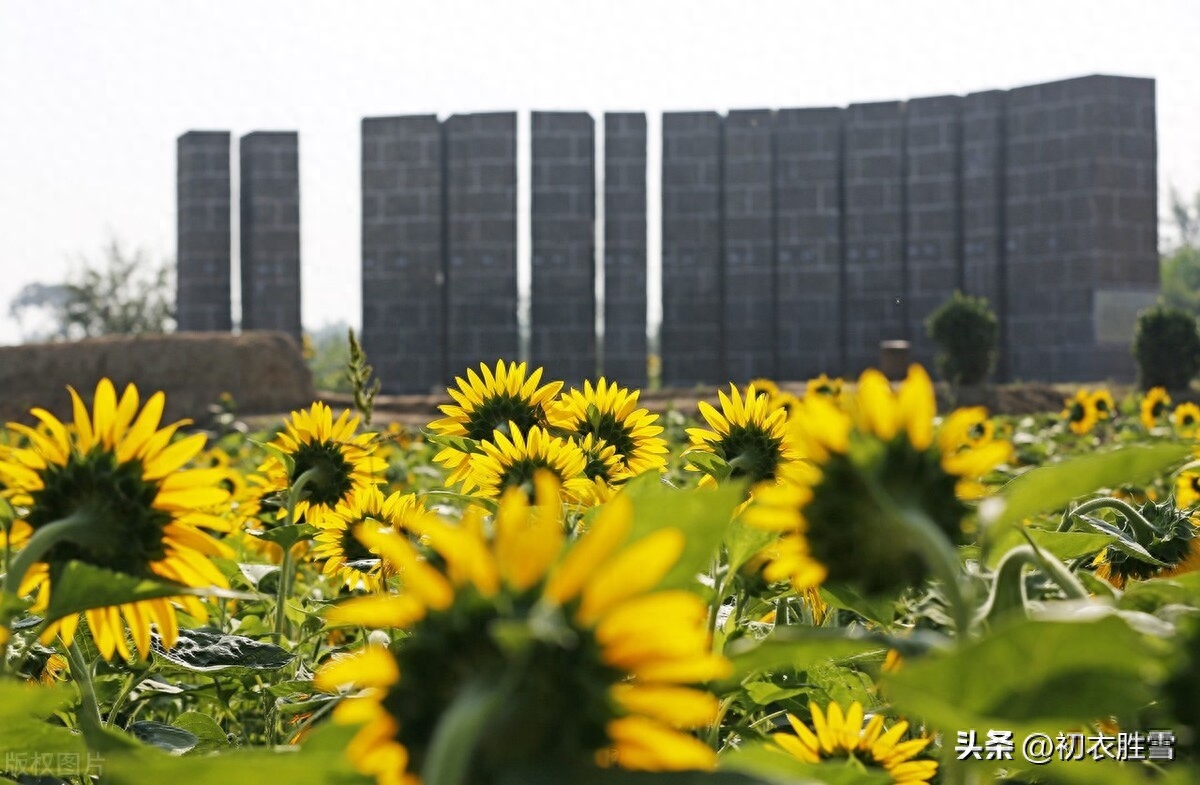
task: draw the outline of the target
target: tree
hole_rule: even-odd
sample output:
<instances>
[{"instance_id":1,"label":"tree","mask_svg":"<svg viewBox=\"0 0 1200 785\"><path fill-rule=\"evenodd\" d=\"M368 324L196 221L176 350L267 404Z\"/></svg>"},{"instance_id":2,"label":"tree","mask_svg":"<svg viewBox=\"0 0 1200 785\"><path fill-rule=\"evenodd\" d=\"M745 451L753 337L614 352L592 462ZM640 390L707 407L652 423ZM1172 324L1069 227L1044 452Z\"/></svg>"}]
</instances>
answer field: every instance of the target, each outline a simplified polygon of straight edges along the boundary
<instances>
[{"instance_id":1,"label":"tree","mask_svg":"<svg viewBox=\"0 0 1200 785\"><path fill-rule=\"evenodd\" d=\"M928 336L937 343L939 350L935 360L941 375L955 387L979 385L985 382L994 368L997 354L996 349L999 332L998 321L986 299L964 295L957 290L953 296L940 305L925 321Z\"/></svg>"},{"instance_id":2,"label":"tree","mask_svg":"<svg viewBox=\"0 0 1200 785\"><path fill-rule=\"evenodd\" d=\"M1200 315L1200 192L1194 195L1192 203L1188 205L1173 188L1170 194L1172 223L1176 234L1174 248L1162 255L1160 261L1160 284L1163 301L1169 306L1184 310L1195 315Z\"/></svg>"},{"instance_id":3,"label":"tree","mask_svg":"<svg viewBox=\"0 0 1200 785\"><path fill-rule=\"evenodd\" d=\"M153 264L142 249L129 252L114 238L104 249L102 259L98 264L82 257L65 282L59 284L33 283L26 285L10 302L9 313L17 321L26 340L72 340L103 335L169 332L174 326L174 300L173 263Z\"/></svg>"}]
</instances>

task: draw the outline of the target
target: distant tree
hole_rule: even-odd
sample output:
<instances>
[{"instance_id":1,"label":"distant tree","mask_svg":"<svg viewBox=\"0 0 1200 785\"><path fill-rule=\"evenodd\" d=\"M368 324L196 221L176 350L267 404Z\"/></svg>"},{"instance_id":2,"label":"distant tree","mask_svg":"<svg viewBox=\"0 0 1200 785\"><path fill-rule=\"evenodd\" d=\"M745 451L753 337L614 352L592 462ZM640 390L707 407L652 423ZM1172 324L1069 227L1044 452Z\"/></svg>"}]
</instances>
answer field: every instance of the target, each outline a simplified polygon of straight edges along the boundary
<instances>
[{"instance_id":1,"label":"distant tree","mask_svg":"<svg viewBox=\"0 0 1200 785\"><path fill-rule=\"evenodd\" d=\"M1195 194L1191 204L1186 203L1173 188L1170 194L1172 224L1176 235L1173 247L1160 257L1160 282L1162 298L1166 305L1200 316L1200 191Z\"/></svg>"},{"instance_id":2,"label":"distant tree","mask_svg":"<svg viewBox=\"0 0 1200 785\"><path fill-rule=\"evenodd\" d=\"M314 378L314 383L317 389L326 391L350 393L355 389L347 374L347 368L351 355L350 345L346 338L350 326L344 322L338 322L320 328L304 335L305 355Z\"/></svg>"},{"instance_id":3,"label":"distant tree","mask_svg":"<svg viewBox=\"0 0 1200 785\"><path fill-rule=\"evenodd\" d=\"M174 297L173 264L166 262L155 265L141 249L129 253L115 238L106 246L98 263L82 257L65 282L59 284L33 283L27 285L10 301L9 313L17 321L26 340L68 340L105 335L169 332L174 326Z\"/></svg>"}]
</instances>

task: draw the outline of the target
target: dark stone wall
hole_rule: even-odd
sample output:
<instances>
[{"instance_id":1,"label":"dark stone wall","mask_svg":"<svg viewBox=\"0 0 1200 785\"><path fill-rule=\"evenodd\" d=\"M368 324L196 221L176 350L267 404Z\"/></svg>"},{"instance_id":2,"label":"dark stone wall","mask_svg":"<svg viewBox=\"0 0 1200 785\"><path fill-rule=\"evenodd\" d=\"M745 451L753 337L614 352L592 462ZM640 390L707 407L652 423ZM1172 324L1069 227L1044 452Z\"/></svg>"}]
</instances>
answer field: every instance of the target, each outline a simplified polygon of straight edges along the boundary
<instances>
[{"instance_id":1,"label":"dark stone wall","mask_svg":"<svg viewBox=\"0 0 1200 785\"><path fill-rule=\"evenodd\" d=\"M549 377L577 385L596 375L595 306L595 149L594 124L590 114L579 112L533 112L531 121L532 143L531 290L530 324L532 364L544 367Z\"/></svg>"},{"instance_id":2,"label":"dark stone wall","mask_svg":"<svg viewBox=\"0 0 1200 785\"><path fill-rule=\"evenodd\" d=\"M232 273L230 133L223 131L190 131L177 139L177 235L176 318L179 331L230 331L232 327L231 314L231 277Z\"/></svg>"},{"instance_id":3,"label":"dark stone wall","mask_svg":"<svg viewBox=\"0 0 1200 785\"><path fill-rule=\"evenodd\" d=\"M442 220L443 196L442 130L435 115L420 115L401 117L366 118L362 124L362 343L385 393L424 393L443 385L448 371L444 366L444 286Z\"/></svg>"},{"instance_id":4,"label":"dark stone wall","mask_svg":"<svg viewBox=\"0 0 1200 785\"><path fill-rule=\"evenodd\" d=\"M242 330L278 330L291 335L298 343L301 338L300 224L298 135L294 132L253 132L240 139L240 217L242 304Z\"/></svg>"},{"instance_id":5,"label":"dark stone wall","mask_svg":"<svg viewBox=\"0 0 1200 785\"><path fill-rule=\"evenodd\" d=\"M483 362L493 366L498 359L516 359L518 352L516 257L516 114L511 112L455 115L444 122L447 151L447 240L448 244L447 379Z\"/></svg>"},{"instance_id":6,"label":"dark stone wall","mask_svg":"<svg viewBox=\"0 0 1200 785\"><path fill-rule=\"evenodd\" d=\"M605 376L626 386L640 387L647 382L647 197L646 171L647 163L647 133L646 116L642 113L610 113L605 115L604 146L604 334L602 363Z\"/></svg>"}]
</instances>

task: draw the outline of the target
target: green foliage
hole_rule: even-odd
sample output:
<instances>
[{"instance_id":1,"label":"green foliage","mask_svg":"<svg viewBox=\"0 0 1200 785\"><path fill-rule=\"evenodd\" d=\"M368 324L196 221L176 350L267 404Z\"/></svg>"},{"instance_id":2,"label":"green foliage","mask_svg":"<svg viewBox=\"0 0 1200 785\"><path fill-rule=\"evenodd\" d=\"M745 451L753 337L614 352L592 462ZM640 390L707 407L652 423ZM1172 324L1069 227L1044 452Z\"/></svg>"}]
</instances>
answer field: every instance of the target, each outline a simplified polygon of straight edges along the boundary
<instances>
[{"instance_id":1,"label":"green foliage","mask_svg":"<svg viewBox=\"0 0 1200 785\"><path fill-rule=\"evenodd\" d=\"M104 335L158 333L169 332L174 326L174 302L173 263L153 264L141 248L130 253L114 238L104 250L99 263L83 257L65 282L58 284L33 283L24 287L10 302L10 315L20 323L28 340L71 340Z\"/></svg>"},{"instance_id":2,"label":"green foliage","mask_svg":"<svg viewBox=\"0 0 1200 785\"><path fill-rule=\"evenodd\" d=\"M975 385L985 382L994 368L997 356L998 322L986 299L964 295L956 291L954 295L930 314L925 323L928 336L937 343L940 350L936 358L938 370L946 380L955 385Z\"/></svg>"},{"instance_id":3,"label":"green foliage","mask_svg":"<svg viewBox=\"0 0 1200 785\"><path fill-rule=\"evenodd\" d=\"M368 364L366 356L353 330L348 329L349 357L346 367L346 375L351 385L354 397L355 407L363 416L364 425L369 426L372 419L374 400L381 388L381 380L372 377L374 368Z\"/></svg>"},{"instance_id":4,"label":"green foliage","mask_svg":"<svg viewBox=\"0 0 1200 785\"><path fill-rule=\"evenodd\" d=\"M1185 311L1162 305L1140 313L1137 323L1133 350L1139 369L1139 384L1143 390L1160 386L1170 390L1184 390L1200 370L1200 337L1194 317Z\"/></svg>"},{"instance_id":5,"label":"green foliage","mask_svg":"<svg viewBox=\"0 0 1200 785\"><path fill-rule=\"evenodd\" d=\"M323 327L305 335L305 356L313 376L316 389L326 391L346 393L353 393L353 387L346 373L347 367L350 360L350 347L345 337L350 327L344 323L339 323Z\"/></svg>"},{"instance_id":6,"label":"green foliage","mask_svg":"<svg viewBox=\"0 0 1200 785\"><path fill-rule=\"evenodd\" d=\"M1167 305L1190 313L1194 316L1200 316L1200 248L1189 246L1182 246L1161 257L1160 265L1160 283L1163 302Z\"/></svg>"}]
</instances>

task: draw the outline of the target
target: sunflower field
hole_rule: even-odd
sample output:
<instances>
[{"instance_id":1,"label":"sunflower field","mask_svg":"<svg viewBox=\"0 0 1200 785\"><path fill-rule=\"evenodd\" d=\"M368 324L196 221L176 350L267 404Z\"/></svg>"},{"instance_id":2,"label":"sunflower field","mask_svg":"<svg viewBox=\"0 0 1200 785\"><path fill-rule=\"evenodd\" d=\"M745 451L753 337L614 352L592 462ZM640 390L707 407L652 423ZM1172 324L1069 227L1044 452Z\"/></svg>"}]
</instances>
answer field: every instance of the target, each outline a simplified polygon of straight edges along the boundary
<instances>
[{"instance_id":1,"label":"sunflower field","mask_svg":"<svg viewBox=\"0 0 1200 785\"><path fill-rule=\"evenodd\" d=\"M603 379L570 388L521 363L464 370L440 416L421 430L371 426L371 397L361 378L357 410L336 412L320 401L260 433L226 417L209 430L163 421L164 397L102 380L94 390L72 391L70 418L38 408L0 435L0 529L4 555L0 626L0 782L230 785L262 782L411 785L887 783L1164 783L1200 783L1200 518L1200 409L1156 389L1117 401L1107 389L1079 390L1057 413L999 418L978 407L939 413L930 377L917 365L897 384L870 370L856 380L815 378L801 396L765 380L730 385L692 412L650 413L634 391Z\"/></svg>"}]
</instances>

